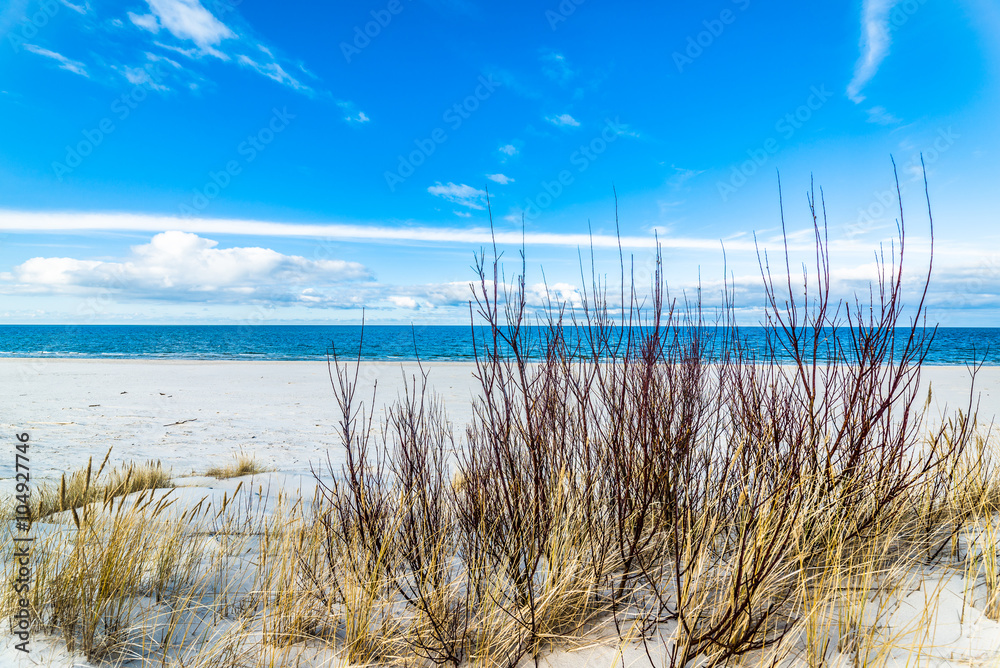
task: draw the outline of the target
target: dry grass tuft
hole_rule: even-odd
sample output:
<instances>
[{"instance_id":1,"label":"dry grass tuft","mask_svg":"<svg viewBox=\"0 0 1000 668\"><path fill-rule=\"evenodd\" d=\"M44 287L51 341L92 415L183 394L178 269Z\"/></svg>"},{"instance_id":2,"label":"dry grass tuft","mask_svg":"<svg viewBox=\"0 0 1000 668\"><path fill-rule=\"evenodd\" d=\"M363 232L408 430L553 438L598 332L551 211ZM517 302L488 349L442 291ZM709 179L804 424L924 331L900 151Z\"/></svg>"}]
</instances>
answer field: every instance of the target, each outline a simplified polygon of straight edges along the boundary
<instances>
[{"instance_id":1,"label":"dry grass tuft","mask_svg":"<svg viewBox=\"0 0 1000 668\"><path fill-rule=\"evenodd\" d=\"M213 477L219 479L227 479L251 475L255 475L271 471L274 469L261 465L253 455L249 455L242 453L233 455L233 462L227 465L210 467L205 473L206 476Z\"/></svg>"},{"instance_id":2,"label":"dry grass tuft","mask_svg":"<svg viewBox=\"0 0 1000 668\"><path fill-rule=\"evenodd\" d=\"M124 496L140 491L169 488L174 486L169 475L160 462L132 463L112 470L102 477L111 453L110 449L94 474L91 459L85 469L74 471L68 476L63 473L59 485L43 484L35 487L32 508L34 520L43 519L55 513L75 510L93 503Z\"/></svg>"}]
</instances>

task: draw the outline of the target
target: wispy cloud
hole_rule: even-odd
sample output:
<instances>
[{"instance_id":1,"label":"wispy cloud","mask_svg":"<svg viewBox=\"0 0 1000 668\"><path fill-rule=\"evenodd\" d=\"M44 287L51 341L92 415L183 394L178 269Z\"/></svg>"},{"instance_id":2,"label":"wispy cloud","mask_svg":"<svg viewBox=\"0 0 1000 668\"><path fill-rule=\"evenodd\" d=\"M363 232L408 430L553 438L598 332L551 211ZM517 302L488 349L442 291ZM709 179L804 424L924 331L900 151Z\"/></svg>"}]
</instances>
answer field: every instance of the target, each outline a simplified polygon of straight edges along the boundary
<instances>
[{"instance_id":1,"label":"wispy cloud","mask_svg":"<svg viewBox=\"0 0 1000 668\"><path fill-rule=\"evenodd\" d=\"M486 196L486 192L468 185L464 184L459 185L451 182L444 184L437 182L436 185L428 187L428 192L433 195L443 198L453 203L473 209L482 210L485 208L484 201Z\"/></svg>"},{"instance_id":2,"label":"wispy cloud","mask_svg":"<svg viewBox=\"0 0 1000 668\"><path fill-rule=\"evenodd\" d=\"M145 85L154 90L164 91L169 90L168 87L154 80L146 69L137 67L130 67L126 66L120 70L124 77L131 83L135 85Z\"/></svg>"},{"instance_id":3,"label":"wispy cloud","mask_svg":"<svg viewBox=\"0 0 1000 668\"><path fill-rule=\"evenodd\" d=\"M89 78L85 65L81 62L72 60L56 52L31 44L24 44L25 50L53 60L57 62L59 68Z\"/></svg>"},{"instance_id":4,"label":"wispy cloud","mask_svg":"<svg viewBox=\"0 0 1000 668\"><path fill-rule=\"evenodd\" d=\"M372 296L380 292L384 294L382 298L398 308L410 310L419 310L466 305L473 296L468 281L456 281L452 282L407 286L370 286ZM583 292L575 285L563 282L550 284L538 283L525 285L525 295L526 305L533 308L544 308L551 303L565 303L575 308L581 307L583 303ZM492 288L492 282L487 280L487 289Z\"/></svg>"},{"instance_id":5,"label":"wispy cloud","mask_svg":"<svg viewBox=\"0 0 1000 668\"><path fill-rule=\"evenodd\" d=\"M561 53L550 51L544 51L541 57L542 65L542 70L546 77L560 84L566 84L572 79L575 73L571 68L565 56Z\"/></svg>"},{"instance_id":6,"label":"wispy cloud","mask_svg":"<svg viewBox=\"0 0 1000 668\"><path fill-rule=\"evenodd\" d=\"M867 110L868 118L868 122L883 125L895 125L900 123L902 121L897 117L889 112L882 106L876 106Z\"/></svg>"},{"instance_id":7,"label":"wispy cloud","mask_svg":"<svg viewBox=\"0 0 1000 668\"><path fill-rule=\"evenodd\" d=\"M509 183L514 182L514 179L507 176L501 173L495 174L486 174L487 178L493 181L502 185L506 185Z\"/></svg>"},{"instance_id":8,"label":"wispy cloud","mask_svg":"<svg viewBox=\"0 0 1000 668\"><path fill-rule=\"evenodd\" d=\"M89 2L85 2L82 4L78 5L68 1L69 0L60 0L61 4L74 11L82 15L86 14L91 10Z\"/></svg>"},{"instance_id":9,"label":"wispy cloud","mask_svg":"<svg viewBox=\"0 0 1000 668\"><path fill-rule=\"evenodd\" d=\"M514 144L505 144L498 149L501 155L501 162L505 163L511 158L518 154L519 150Z\"/></svg>"},{"instance_id":10,"label":"wispy cloud","mask_svg":"<svg viewBox=\"0 0 1000 668\"><path fill-rule=\"evenodd\" d=\"M97 288L110 290L132 299L168 299L183 301L244 303L260 301L313 304L319 297L316 292L337 283L371 279L371 273L361 264L343 260L313 260L258 247L218 248L218 242L188 232L170 231L157 234L147 243L131 247L130 255L117 261L82 260L66 257L35 257L14 267L11 272L0 275L4 288L15 288L18 293L59 294L76 294Z\"/></svg>"},{"instance_id":11,"label":"wispy cloud","mask_svg":"<svg viewBox=\"0 0 1000 668\"><path fill-rule=\"evenodd\" d=\"M207 5L216 9L216 15L199 0L146 0L149 13L127 12L127 18L141 32L156 36L151 42L155 47L178 54L193 61L211 57L249 69L281 85L309 96L317 95L314 87L305 83L301 77L316 78L300 64L281 55L278 50L265 43L231 6L226 5L226 23L222 19L218 3Z\"/></svg>"},{"instance_id":12,"label":"wispy cloud","mask_svg":"<svg viewBox=\"0 0 1000 668\"><path fill-rule=\"evenodd\" d=\"M865 97L861 91L877 72L879 67L889 52L891 45L891 35L889 27L889 14L900 0L863 0L861 27L861 54L855 66L854 75L846 90L847 95L855 104L864 101Z\"/></svg>"},{"instance_id":13,"label":"wispy cloud","mask_svg":"<svg viewBox=\"0 0 1000 668\"><path fill-rule=\"evenodd\" d=\"M148 61L156 63L164 63L169 65L175 69L183 69L180 63L168 57L158 55L147 51L145 55Z\"/></svg>"},{"instance_id":14,"label":"wispy cloud","mask_svg":"<svg viewBox=\"0 0 1000 668\"><path fill-rule=\"evenodd\" d=\"M225 40L237 38L236 34L203 6L199 0L146 0L153 15L137 16L129 12L129 18L137 25L156 34L161 26L171 33L176 39L193 41L203 53L212 55L227 61L230 57L216 48Z\"/></svg>"},{"instance_id":15,"label":"wispy cloud","mask_svg":"<svg viewBox=\"0 0 1000 668\"><path fill-rule=\"evenodd\" d=\"M610 124L606 127L613 131L618 136L624 136L637 139L642 138L642 135L638 132L632 129L629 124L620 122L616 120L613 128Z\"/></svg>"},{"instance_id":16,"label":"wispy cloud","mask_svg":"<svg viewBox=\"0 0 1000 668\"><path fill-rule=\"evenodd\" d=\"M358 110L352 102L342 101L337 104L347 114L343 119L349 123L356 124L362 124L370 122L370 118L365 112Z\"/></svg>"},{"instance_id":17,"label":"wispy cloud","mask_svg":"<svg viewBox=\"0 0 1000 668\"><path fill-rule=\"evenodd\" d=\"M684 188L688 181L705 172L702 170L695 170L687 168L682 168L672 165L674 173L668 177L666 183L674 191L678 191Z\"/></svg>"},{"instance_id":18,"label":"wispy cloud","mask_svg":"<svg viewBox=\"0 0 1000 668\"><path fill-rule=\"evenodd\" d=\"M404 309L415 310L421 306L414 297L399 295L391 295L386 298L395 306Z\"/></svg>"},{"instance_id":19,"label":"wispy cloud","mask_svg":"<svg viewBox=\"0 0 1000 668\"><path fill-rule=\"evenodd\" d=\"M197 48L185 48L174 45L164 43L160 41L154 41L153 44L160 48L183 56L192 59L197 59L201 55Z\"/></svg>"},{"instance_id":20,"label":"wispy cloud","mask_svg":"<svg viewBox=\"0 0 1000 668\"><path fill-rule=\"evenodd\" d=\"M559 115L546 117L547 121L555 125L565 127L579 127L580 123L568 113L566 113Z\"/></svg>"},{"instance_id":21,"label":"wispy cloud","mask_svg":"<svg viewBox=\"0 0 1000 668\"><path fill-rule=\"evenodd\" d=\"M142 29L155 34L159 33L161 26L155 14L137 14L133 12L128 12L127 15L132 24Z\"/></svg>"},{"instance_id":22,"label":"wispy cloud","mask_svg":"<svg viewBox=\"0 0 1000 668\"><path fill-rule=\"evenodd\" d=\"M611 248L623 247L630 248L655 248L658 241L651 235L618 237L614 235L598 234L541 232L495 231L485 228L412 227L408 226L395 227L359 224L295 224L255 220L188 218L125 213L56 212L29 212L0 210L0 230L41 232L48 231L90 230L159 232L165 230L176 230L200 234L234 234L267 237L297 237L352 241L472 244L476 245L489 244L495 239L498 243L519 245L523 242L534 245L586 247L593 243L594 247ZM718 239L680 238L660 238L659 244L666 248L716 250L720 248ZM442 185L430 187L450 194L472 192L486 193L470 186ZM752 241L725 247L730 250L755 250Z\"/></svg>"},{"instance_id":23,"label":"wispy cloud","mask_svg":"<svg viewBox=\"0 0 1000 668\"><path fill-rule=\"evenodd\" d=\"M312 89L289 74L285 70L280 64L274 61L265 63L261 63L254 60L244 54L240 54L237 59L240 64L244 65L277 82L299 91L306 92L312 92Z\"/></svg>"}]
</instances>

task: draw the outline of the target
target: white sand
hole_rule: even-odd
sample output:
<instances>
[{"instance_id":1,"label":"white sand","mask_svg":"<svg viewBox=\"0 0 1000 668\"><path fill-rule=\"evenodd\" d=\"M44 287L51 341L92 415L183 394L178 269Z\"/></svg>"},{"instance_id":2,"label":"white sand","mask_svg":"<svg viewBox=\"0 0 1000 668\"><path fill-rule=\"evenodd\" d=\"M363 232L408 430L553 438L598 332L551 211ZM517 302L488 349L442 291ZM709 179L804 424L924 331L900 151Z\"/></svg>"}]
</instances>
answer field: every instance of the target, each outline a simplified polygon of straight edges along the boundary
<instances>
[{"instance_id":1,"label":"white sand","mask_svg":"<svg viewBox=\"0 0 1000 668\"><path fill-rule=\"evenodd\" d=\"M328 451L335 466L342 460L336 429L339 416L325 362L213 362L112 360L0 359L3 374L1 423L9 454L0 458L0 477L12 486L15 434L26 431L31 435L32 478L56 479L61 472L81 468L91 456L98 460L113 445L112 462L160 460L177 476L190 476L216 464L225 464L236 451L251 453L278 471L263 477L266 497L281 488L308 491L311 486L310 465L324 465ZM978 587L950 569L919 575L909 593L897 602L889 624L898 635L899 649L890 652L890 665L908 665L911 646L923 645L924 660L935 656L939 665L972 665L1000 660L1000 626L977 610ZM459 437L471 414L470 401L477 389L472 363L435 363L427 365L434 390L442 396ZM35 631L31 658L13 650L11 636L0 633L0 665L48 665L60 667L89 665L66 653L59 639ZM413 363L364 363L361 370L362 397L369 403L373 384L378 383L376 422L386 402L394 399L417 370ZM622 656L610 645L579 652L557 652L544 658L541 664L558 668L581 668L585 666L649 665L640 646L625 647ZM922 380L934 389L934 412L968 405L969 372L961 367L926 367ZM978 380L981 421L990 422L1000 410L1000 367L983 368ZM187 477L177 481L185 487L171 492L183 502L230 493L239 482ZM906 635L917 620L928 635L915 642ZM849 657L831 652L829 663L849 665ZM338 665L329 654L311 665Z\"/></svg>"},{"instance_id":2,"label":"white sand","mask_svg":"<svg viewBox=\"0 0 1000 668\"><path fill-rule=\"evenodd\" d=\"M328 450L335 463L340 462L340 445L336 435L339 413L325 362L237 362L25 359L1 359L0 368L4 381L0 393L3 409L0 426L7 434L29 432L33 448L32 475L49 478L85 465L90 455L99 461L112 445L112 463L158 459L180 476L226 462L238 451L256 454L262 462L284 472L307 475L310 464L325 462ZM474 365L466 363L438 363L429 369L434 388L442 397L459 434L471 415L470 399L475 388ZM378 384L377 406L381 409L401 393L418 369L414 364L364 363L360 372L358 398L370 406L372 386ZM0 478L12 478L13 455L0 459Z\"/></svg>"},{"instance_id":3,"label":"white sand","mask_svg":"<svg viewBox=\"0 0 1000 668\"><path fill-rule=\"evenodd\" d=\"M307 475L310 464L325 462L327 451L336 464L340 461L340 446L336 434L339 415L325 362L244 362L29 359L0 359L3 382L0 393L3 409L0 424L6 433L28 431L33 445L32 469L34 476L50 478L85 465L89 456L99 460L112 445L112 462L158 459L180 476L226 462L237 450L252 453L281 472ZM427 365L433 389L442 396L459 438L471 415L471 400L477 389L473 363L435 363ZM376 404L381 409L400 394L418 368L413 363L367 362L361 366L359 395L368 405L374 383L378 385ZM968 404L969 374L963 367L925 367L923 380L932 384L935 398L933 411L936 415L945 405L954 408ZM980 417L988 421L1000 411L1000 366L983 368L976 384L981 397ZM13 456L0 459L0 478L12 478Z\"/></svg>"}]
</instances>

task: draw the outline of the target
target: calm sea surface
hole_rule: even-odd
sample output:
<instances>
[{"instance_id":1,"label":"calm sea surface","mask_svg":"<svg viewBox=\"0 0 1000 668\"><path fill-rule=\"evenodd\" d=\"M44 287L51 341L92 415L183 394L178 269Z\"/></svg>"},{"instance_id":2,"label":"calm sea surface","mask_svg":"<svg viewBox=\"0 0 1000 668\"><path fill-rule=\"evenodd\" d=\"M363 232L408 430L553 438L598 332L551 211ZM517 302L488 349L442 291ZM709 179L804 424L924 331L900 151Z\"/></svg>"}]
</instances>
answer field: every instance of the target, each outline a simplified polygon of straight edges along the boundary
<instances>
[{"instance_id":1,"label":"calm sea surface","mask_svg":"<svg viewBox=\"0 0 1000 668\"><path fill-rule=\"evenodd\" d=\"M363 340L360 326L267 325L253 326L102 326L0 325L0 357L232 360L324 360L333 348L342 356L356 357L360 346L362 359L370 360L441 360L465 361L474 359L472 329L468 326L365 326ZM992 365L1000 365L1000 328L946 328L938 330L928 361L933 364L963 365L977 357ZM745 327L740 331L751 349L763 349L762 329ZM537 342L542 330L532 329L531 336ZM534 346L536 356L541 347Z\"/></svg>"}]
</instances>

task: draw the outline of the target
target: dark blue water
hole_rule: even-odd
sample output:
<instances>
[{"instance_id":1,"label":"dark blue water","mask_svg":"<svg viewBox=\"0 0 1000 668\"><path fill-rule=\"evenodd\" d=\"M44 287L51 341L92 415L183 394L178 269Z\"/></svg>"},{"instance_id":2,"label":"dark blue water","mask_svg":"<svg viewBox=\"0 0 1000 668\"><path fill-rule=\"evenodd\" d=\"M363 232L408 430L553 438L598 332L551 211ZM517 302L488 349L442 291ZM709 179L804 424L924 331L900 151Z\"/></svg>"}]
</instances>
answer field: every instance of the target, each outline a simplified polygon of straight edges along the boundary
<instances>
[{"instance_id":1,"label":"dark blue water","mask_svg":"<svg viewBox=\"0 0 1000 668\"><path fill-rule=\"evenodd\" d=\"M475 359L470 326L365 326L363 344L360 326L261 325L257 326L194 326L120 325L116 326L0 325L0 357L238 360L325 360L333 347L342 357L356 357L361 343L361 357L366 360L445 360L461 361ZM938 330L928 358L930 364L961 365L985 356L986 364L1000 365L1000 328L947 328ZM745 328L741 330L751 349L762 350L762 329ZM541 331L534 330L532 338L537 342Z\"/></svg>"}]
</instances>

